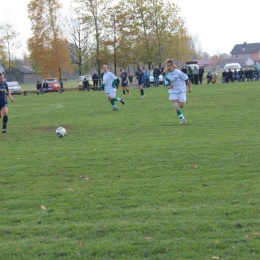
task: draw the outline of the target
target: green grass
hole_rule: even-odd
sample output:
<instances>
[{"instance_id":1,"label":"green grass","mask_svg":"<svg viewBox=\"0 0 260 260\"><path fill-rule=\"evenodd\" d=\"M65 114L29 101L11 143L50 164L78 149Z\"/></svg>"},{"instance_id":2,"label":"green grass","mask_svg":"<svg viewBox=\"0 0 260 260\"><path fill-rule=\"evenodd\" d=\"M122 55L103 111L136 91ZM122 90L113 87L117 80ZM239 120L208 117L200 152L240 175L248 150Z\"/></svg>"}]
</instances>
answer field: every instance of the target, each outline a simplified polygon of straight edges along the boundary
<instances>
[{"instance_id":1,"label":"green grass","mask_svg":"<svg viewBox=\"0 0 260 260\"><path fill-rule=\"evenodd\" d=\"M223 259L256 260L260 258L259 193L260 176L259 129L258 112L260 108L258 82L193 86L193 92L187 95L187 102L183 112L189 123L180 126L165 87L145 89L146 99L141 99L138 89L131 90L131 96L125 98L126 105L118 104L119 111L113 112L104 92L79 92L49 93L42 95L15 96L15 104L9 103L9 122L7 134L1 134L0 205L0 259L116 259L120 260L131 259L167 260L180 259ZM63 125L69 134L64 138L55 137L55 129Z\"/></svg>"}]
</instances>

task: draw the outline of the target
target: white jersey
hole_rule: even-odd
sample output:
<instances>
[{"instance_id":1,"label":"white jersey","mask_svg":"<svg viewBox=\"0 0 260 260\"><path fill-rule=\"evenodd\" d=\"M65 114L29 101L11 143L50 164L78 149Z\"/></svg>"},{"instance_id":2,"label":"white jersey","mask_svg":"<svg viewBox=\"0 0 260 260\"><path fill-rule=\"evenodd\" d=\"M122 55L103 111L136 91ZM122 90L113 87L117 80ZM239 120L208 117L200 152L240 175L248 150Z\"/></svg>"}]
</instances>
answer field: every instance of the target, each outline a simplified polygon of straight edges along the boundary
<instances>
[{"instance_id":1,"label":"white jersey","mask_svg":"<svg viewBox=\"0 0 260 260\"><path fill-rule=\"evenodd\" d=\"M184 73L181 71L177 69L175 69L171 72L166 73L165 78L165 85L167 86L171 85L174 87L169 89L168 88L168 93L171 94L182 93L186 92L186 82L184 81L188 80L188 76Z\"/></svg>"},{"instance_id":2,"label":"white jersey","mask_svg":"<svg viewBox=\"0 0 260 260\"><path fill-rule=\"evenodd\" d=\"M105 86L105 93L108 93L116 91L116 88L115 83L113 87L113 83L117 78L114 74L109 71L107 71L107 72L103 74L103 83Z\"/></svg>"}]
</instances>

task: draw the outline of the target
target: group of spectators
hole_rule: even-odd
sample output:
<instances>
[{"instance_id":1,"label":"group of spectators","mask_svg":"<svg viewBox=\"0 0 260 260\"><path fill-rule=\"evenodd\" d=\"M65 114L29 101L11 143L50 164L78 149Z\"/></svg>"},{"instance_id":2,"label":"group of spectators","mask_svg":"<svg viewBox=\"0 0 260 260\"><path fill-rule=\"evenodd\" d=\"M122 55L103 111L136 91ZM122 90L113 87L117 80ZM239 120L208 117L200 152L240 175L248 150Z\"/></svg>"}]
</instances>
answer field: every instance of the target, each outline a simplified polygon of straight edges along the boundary
<instances>
[{"instance_id":1,"label":"group of spectators","mask_svg":"<svg viewBox=\"0 0 260 260\"><path fill-rule=\"evenodd\" d=\"M224 70L223 69L222 76L222 83L226 83L233 82L238 81L236 82L251 81L258 81L259 79L259 70L257 69L253 69L251 68L247 69L240 68L240 69L238 72L235 68L233 72L229 67L228 71Z\"/></svg>"},{"instance_id":2,"label":"group of spectators","mask_svg":"<svg viewBox=\"0 0 260 260\"><path fill-rule=\"evenodd\" d=\"M203 79L204 69L202 66L199 66L199 70L195 65L192 69L192 66L186 66L188 65L184 66L182 66L184 67L180 70L188 76L190 82L195 85L202 84Z\"/></svg>"},{"instance_id":3,"label":"group of spectators","mask_svg":"<svg viewBox=\"0 0 260 260\"><path fill-rule=\"evenodd\" d=\"M49 86L47 81L46 80L42 83L39 81L37 81L36 87L37 91L36 92L38 96L40 93L43 94L47 91Z\"/></svg>"}]
</instances>

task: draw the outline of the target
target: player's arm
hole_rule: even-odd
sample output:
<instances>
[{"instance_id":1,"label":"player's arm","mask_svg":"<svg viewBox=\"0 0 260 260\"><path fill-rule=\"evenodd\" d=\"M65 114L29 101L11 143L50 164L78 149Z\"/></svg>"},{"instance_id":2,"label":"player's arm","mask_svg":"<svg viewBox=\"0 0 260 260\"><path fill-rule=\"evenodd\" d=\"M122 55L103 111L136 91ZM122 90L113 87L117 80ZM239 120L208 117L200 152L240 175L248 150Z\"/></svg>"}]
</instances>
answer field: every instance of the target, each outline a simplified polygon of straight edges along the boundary
<instances>
[{"instance_id":1,"label":"player's arm","mask_svg":"<svg viewBox=\"0 0 260 260\"><path fill-rule=\"evenodd\" d=\"M100 85L98 89L100 91L104 89L105 85L104 83Z\"/></svg>"},{"instance_id":2,"label":"player's arm","mask_svg":"<svg viewBox=\"0 0 260 260\"><path fill-rule=\"evenodd\" d=\"M189 79L188 79L186 80L185 81L187 87L188 85L189 92L192 92L192 87L191 87Z\"/></svg>"},{"instance_id":3,"label":"player's arm","mask_svg":"<svg viewBox=\"0 0 260 260\"><path fill-rule=\"evenodd\" d=\"M9 89L8 88L7 86L6 88L7 92L9 97L12 103L13 101L14 103L14 100Z\"/></svg>"}]
</instances>

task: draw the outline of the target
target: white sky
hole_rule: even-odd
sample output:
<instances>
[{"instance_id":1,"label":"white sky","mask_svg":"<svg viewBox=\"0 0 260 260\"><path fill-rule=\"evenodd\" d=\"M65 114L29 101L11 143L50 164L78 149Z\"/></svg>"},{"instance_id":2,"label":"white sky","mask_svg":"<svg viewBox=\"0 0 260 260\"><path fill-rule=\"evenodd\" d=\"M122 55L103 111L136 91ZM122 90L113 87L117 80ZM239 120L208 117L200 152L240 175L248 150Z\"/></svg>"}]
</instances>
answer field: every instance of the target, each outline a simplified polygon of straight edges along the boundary
<instances>
[{"instance_id":1,"label":"white sky","mask_svg":"<svg viewBox=\"0 0 260 260\"><path fill-rule=\"evenodd\" d=\"M222 53L230 53L235 44L241 44L245 42L250 43L260 42L260 36L258 32L259 28L258 28L260 5L260 0L248 0L247 2L243 0L220 0L216 1L208 0L169 0L181 7L181 15L185 20L190 34L198 39L201 46L202 51L208 52L211 55ZM30 22L28 18L27 6L30 0L0 0L0 9L2 14L0 17L0 22L7 18L13 25L20 34L20 40L22 45L21 49L16 52L20 57L25 50L27 53L26 44L27 39L31 36L30 27ZM74 0L59 0L64 6Z\"/></svg>"}]
</instances>

